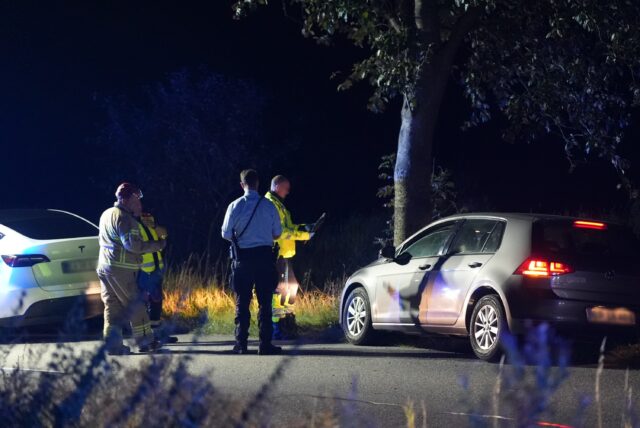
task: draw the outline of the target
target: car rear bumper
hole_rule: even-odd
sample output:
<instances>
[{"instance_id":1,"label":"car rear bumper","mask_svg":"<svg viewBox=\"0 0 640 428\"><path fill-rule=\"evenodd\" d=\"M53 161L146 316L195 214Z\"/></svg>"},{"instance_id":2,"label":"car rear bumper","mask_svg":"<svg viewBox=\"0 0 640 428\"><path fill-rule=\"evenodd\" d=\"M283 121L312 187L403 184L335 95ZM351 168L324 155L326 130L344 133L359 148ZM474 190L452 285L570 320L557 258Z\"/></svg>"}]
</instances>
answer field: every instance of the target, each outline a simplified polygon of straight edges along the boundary
<instances>
[{"instance_id":1,"label":"car rear bumper","mask_svg":"<svg viewBox=\"0 0 640 428\"><path fill-rule=\"evenodd\" d=\"M64 321L69 318L84 319L90 318L103 314L103 305L101 300L100 289L78 290L51 292L43 290L38 287L0 291L0 326L22 326Z\"/></svg>"},{"instance_id":2,"label":"car rear bumper","mask_svg":"<svg viewBox=\"0 0 640 428\"><path fill-rule=\"evenodd\" d=\"M511 331L516 334L524 334L533 326L542 322L546 322L553 326L556 331L578 339L599 338L606 336L635 336L639 330L638 325L640 321L640 306L632 305L604 304L599 302L562 299L557 297L529 299L526 303L511 305L511 319L509 323ZM636 325L621 325L610 323L596 323L589 321L587 314L588 308L601 307L610 309L625 308L635 313Z\"/></svg>"}]
</instances>

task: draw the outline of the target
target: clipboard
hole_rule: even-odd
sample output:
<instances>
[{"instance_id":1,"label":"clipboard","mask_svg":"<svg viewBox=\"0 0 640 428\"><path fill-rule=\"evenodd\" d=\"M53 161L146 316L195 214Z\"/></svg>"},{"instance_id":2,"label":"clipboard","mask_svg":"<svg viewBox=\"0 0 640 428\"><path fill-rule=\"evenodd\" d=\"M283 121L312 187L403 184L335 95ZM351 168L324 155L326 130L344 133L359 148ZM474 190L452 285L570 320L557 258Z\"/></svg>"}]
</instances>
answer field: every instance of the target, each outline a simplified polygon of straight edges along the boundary
<instances>
[{"instance_id":1,"label":"clipboard","mask_svg":"<svg viewBox=\"0 0 640 428\"><path fill-rule=\"evenodd\" d=\"M326 213L322 213L322 214L314 224L314 226L312 230L308 232L315 234L319 229L320 229L324 222L326 217ZM304 245L311 241L308 241L308 240L304 242Z\"/></svg>"},{"instance_id":2,"label":"clipboard","mask_svg":"<svg viewBox=\"0 0 640 428\"><path fill-rule=\"evenodd\" d=\"M314 224L314 226L312 230L311 229L311 233L315 233L320 229L324 222L326 217L326 213L322 213L322 214Z\"/></svg>"}]
</instances>

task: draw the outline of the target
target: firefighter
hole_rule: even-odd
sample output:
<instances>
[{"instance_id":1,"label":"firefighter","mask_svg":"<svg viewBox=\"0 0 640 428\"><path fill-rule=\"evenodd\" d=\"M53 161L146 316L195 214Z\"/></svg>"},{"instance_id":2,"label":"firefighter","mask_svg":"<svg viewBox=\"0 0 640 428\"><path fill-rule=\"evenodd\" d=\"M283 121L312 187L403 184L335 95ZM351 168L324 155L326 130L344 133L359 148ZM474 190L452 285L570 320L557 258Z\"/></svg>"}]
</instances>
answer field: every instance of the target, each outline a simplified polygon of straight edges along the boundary
<instances>
[{"instance_id":1,"label":"firefighter","mask_svg":"<svg viewBox=\"0 0 640 428\"><path fill-rule=\"evenodd\" d=\"M273 243L281 234L281 226L277 211L274 205L258 194L259 179L256 170L242 170L240 177L244 195L231 203L228 207L221 230L222 237L231 243L232 266L231 283L236 300L235 334L236 342L232 352L239 354L246 354L250 322L250 304L254 287L259 306L258 321L260 343L258 353L262 355L281 354L282 348L272 345L271 300L277 285L277 276L273 251Z\"/></svg>"},{"instance_id":2,"label":"firefighter","mask_svg":"<svg viewBox=\"0 0 640 428\"><path fill-rule=\"evenodd\" d=\"M107 351L110 355L124 355L130 353L130 348L123 344L122 329L125 322L130 323L133 336L140 352L150 352L159 349L161 344L154 339L146 309L137 285L137 278L142 262L141 254L161 251L165 246L165 240L143 242L136 217L142 210L141 202L142 192L138 187L129 183L122 183L116 191L117 200L113 207L106 210L101 216L99 226L99 242L100 248L97 272L101 283L101 295L104 306L104 329L103 333Z\"/></svg>"},{"instance_id":3,"label":"firefighter","mask_svg":"<svg viewBox=\"0 0 640 428\"><path fill-rule=\"evenodd\" d=\"M178 338L174 336L169 336L165 328L162 327L161 318L162 311L163 293L162 287L165 269L163 257L161 250L156 252L146 253L142 255L142 260L141 269L138 275L138 287L143 296L153 332L156 340L162 343L176 343ZM148 213L143 213L137 218L140 234L143 242L167 240L167 232L164 227L156 225L154 217Z\"/></svg>"},{"instance_id":4,"label":"firefighter","mask_svg":"<svg viewBox=\"0 0 640 428\"><path fill-rule=\"evenodd\" d=\"M289 180L280 174L272 179L270 191L266 193L266 198L272 202L278 211L282 227L282 235L275 241L278 248L277 269L279 277L278 286L273 296L272 310L273 314L272 319L274 331L274 339L285 339L294 337L298 334L295 320L295 301L299 285L294 272L291 262L296 253L296 241L309 241L313 236L314 224L294 224L290 213L284 205L284 200L290 192L291 185Z\"/></svg>"}]
</instances>

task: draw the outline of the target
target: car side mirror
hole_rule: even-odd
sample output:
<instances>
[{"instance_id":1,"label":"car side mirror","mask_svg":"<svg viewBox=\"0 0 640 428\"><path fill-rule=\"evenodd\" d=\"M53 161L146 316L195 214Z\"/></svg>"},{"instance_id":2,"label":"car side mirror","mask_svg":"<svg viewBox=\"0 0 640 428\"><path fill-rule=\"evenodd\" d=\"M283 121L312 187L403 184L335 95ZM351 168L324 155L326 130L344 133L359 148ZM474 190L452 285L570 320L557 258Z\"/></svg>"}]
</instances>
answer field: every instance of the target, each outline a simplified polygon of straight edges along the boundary
<instances>
[{"instance_id":1,"label":"car side mirror","mask_svg":"<svg viewBox=\"0 0 640 428\"><path fill-rule=\"evenodd\" d=\"M396 257L396 248L393 246L384 246L380 251L380 257L391 260L400 265L405 265L409 263L412 258L411 253L405 252Z\"/></svg>"},{"instance_id":2,"label":"car side mirror","mask_svg":"<svg viewBox=\"0 0 640 428\"><path fill-rule=\"evenodd\" d=\"M393 259L395 258L396 248L393 246L387 245L381 249L379 253L380 257L382 257L388 259Z\"/></svg>"},{"instance_id":3,"label":"car side mirror","mask_svg":"<svg viewBox=\"0 0 640 428\"><path fill-rule=\"evenodd\" d=\"M400 265L404 265L408 264L411 260L412 256L409 252L405 252L401 254L398 257L394 258L394 262Z\"/></svg>"}]
</instances>

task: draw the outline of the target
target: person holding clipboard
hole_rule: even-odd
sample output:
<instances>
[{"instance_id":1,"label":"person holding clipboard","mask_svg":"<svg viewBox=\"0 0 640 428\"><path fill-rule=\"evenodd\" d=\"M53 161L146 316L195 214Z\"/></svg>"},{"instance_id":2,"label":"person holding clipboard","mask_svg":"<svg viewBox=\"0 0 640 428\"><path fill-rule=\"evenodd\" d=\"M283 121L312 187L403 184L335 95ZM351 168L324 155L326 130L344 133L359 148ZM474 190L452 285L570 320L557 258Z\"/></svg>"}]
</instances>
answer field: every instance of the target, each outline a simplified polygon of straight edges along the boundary
<instances>
[{"instance_id":1,"label":"person holding clipboard","mask_svg":"<svg viewBox=\"0 0 640 428\"><path fill-rule=\"evenodd\" d=\"M290 339L297 336L297 328L295 318L295 301L299 285L292 266L292 260L296 253L296 241L309 241L314 235L324 220L324 213L315 224L294 224L290 213L284 205L284 201L290 192L291 186L290 181L282 175L277 175L272 179L270 191L264 197L272 202L277 210L281 222L282 234L275 242L277 249L277 260L276 265L279 278L277 288L274 294L272 307L273 339Z\"/></svg>"}]
</instances>

